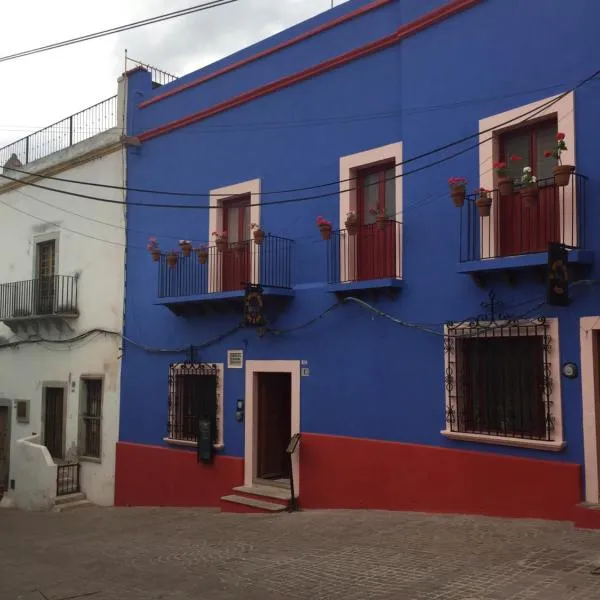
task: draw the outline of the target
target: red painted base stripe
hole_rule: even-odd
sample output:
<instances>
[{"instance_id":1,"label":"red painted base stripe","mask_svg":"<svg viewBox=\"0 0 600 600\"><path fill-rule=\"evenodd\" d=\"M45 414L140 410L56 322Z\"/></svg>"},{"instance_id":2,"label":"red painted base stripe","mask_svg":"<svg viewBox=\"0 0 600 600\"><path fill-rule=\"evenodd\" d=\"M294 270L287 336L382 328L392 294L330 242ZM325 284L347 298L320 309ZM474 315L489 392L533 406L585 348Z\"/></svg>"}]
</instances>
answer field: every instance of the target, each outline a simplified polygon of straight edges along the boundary
<instances>
[{"instance_id":1,"label":"red painted base stripe","mask_svg":"<svg viewBox=\"0 0 600 600\"><path fill-rule=\"evenodd\" d=\"M206 75L154 97L139 104L139 108L144 108L187 90L195 87L270 55L301 42L312 37L365 14L390 3L393 0L375 0L375 1L352 12L337 18L286 41L269 48L247 58L236 62L213 73Z\"/></svg>"},{"instance_id":2,"label":"red painted base stripe","mask_svg":"<svg viewBox=\"0 0 600 600\"><path fill-rule=\"evenodd\" d=\"M402 27L395 33L296 73L259 87L213 106L183 118L146 131L138 136L142 142L200 121L274 92L306 80L343 65L387 48L409 36L471 7L484 0L454 0L442 8L432 11L426 15Z\"/></svg>"},{"instance_id":3,"label":"red painted base stripe","mask_svg":"<svg viewBox=\"0 0 600 600\"><path fill-rule=\"evenodd\" d=\"M300 461L301 504L303 508L372 509L461 514L476 514L501 517L573 520L574 507L581 501L581 465L554 461L525 459L496 454L399 443L311 434L303 434Z\"/></svg>"}]
</instances>

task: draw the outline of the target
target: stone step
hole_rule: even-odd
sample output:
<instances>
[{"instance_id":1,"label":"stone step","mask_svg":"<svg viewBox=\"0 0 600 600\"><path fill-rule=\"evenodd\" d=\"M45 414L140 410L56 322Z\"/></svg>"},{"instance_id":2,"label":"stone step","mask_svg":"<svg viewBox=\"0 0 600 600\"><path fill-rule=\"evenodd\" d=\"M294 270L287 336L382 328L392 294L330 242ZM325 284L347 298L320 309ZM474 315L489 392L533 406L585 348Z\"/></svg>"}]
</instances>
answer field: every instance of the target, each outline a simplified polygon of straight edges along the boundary
<instances>
[{"instance_id":1,"label":"stone step","mask_svg":"<svg viewBox=\"0 0 600 600\"><path fill-rule=\"evenodd\" d=\"M276 503L240 495L232 494L221 498L223 505L222 507L225 512L252 512L273 513L285 511L286 507L284 504ZM238 506L237 510L233 507Z\"/></svg>"},{"instance_id":2,"label":"stone step","mask_svg":"<svg viewBox=\"0 0 600 600\"><path fill-rule=\"evenodd\" d=\"M245 495L268 498L275 500L279 503L283 502L287 504L291 498L291 493L289 489L279 487L256 484L249 486L241 486L233 488L233 491Z\"/></svg>"},{"instance_id":3,"label":"stone step","mask_svg":"<svg viewBox=\"0 0 600 600\"><path fill-rule=\"evenodd\" d=\"M63 504L55 505L52 512L62 512L76 509L93 507L94 505L93 503L86 499L81 500Z\"/></svg>"},{"instance_id":4,"label":"stone step","mask_svg":"<svg viewBox=\"0 0 600 600\"><path fill-rule=\"evenodd\" d=\"M57 496L54 502L55 505L66 504L70 502L80 501L86 499L86 495L81 492L75 493L65 495Z\"/></svg>"}]
</instances>

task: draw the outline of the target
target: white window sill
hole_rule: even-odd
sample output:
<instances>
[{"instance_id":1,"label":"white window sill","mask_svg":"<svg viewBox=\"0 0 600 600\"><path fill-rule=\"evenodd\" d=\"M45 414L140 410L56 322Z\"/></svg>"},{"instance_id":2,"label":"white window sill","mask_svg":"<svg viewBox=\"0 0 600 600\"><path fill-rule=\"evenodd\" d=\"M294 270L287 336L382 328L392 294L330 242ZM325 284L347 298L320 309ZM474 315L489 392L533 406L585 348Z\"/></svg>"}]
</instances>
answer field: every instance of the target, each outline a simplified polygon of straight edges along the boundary
<instances>
[{"instance_id":1,"label":"white window sill","mask_svg":"<svg viewBox=\"0 0 600 600\"><path fill-rule=\"evenodd\" d=\"M554 452L558 452L564 449L567 444L565 441L551 441L535 440L488 435L459 432L455 432L443 429L440 433L446 438L455 440L497 445L517 447L542 450Z\"/></svg>"},{"instance_id":2,"label":"white window sill","mask_svg":"<svg viewBox=\"0 0 600 600\"><path fill-rule=\"evenodd\" d=\"M197 442L188 440L179 440L171 438L166 437L162 440L170 445L188 447L197 447ZM216 450L224 450L224 443L215 443L212 447Z\"/></svg>"}]
</instances>

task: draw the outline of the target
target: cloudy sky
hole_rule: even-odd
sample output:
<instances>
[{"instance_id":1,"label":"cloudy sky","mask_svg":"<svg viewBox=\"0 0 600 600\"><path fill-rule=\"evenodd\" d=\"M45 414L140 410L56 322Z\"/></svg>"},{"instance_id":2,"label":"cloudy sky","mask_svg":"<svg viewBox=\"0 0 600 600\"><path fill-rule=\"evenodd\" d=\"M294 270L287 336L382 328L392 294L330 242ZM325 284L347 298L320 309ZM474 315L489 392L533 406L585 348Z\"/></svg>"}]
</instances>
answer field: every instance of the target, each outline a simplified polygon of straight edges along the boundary
<instances>
[{"instance_id":1,"label":"cloudy sky","mask_svg":"<svg viewBox=\"0 0 600 600\"><path fill-rule=\"evenodd\" d=\"M330 8L332 0L239 0L232 4L123 33L5 62L0 63L0 80L3 92L0 96L0 147L61 119L116 93L116 79L124 69L124 53L126 48L130 57L178 75L184 74ZM4 8L0 22L0 57L199 4L202 0L104 0L97 2L78 0L19 0ZM335 0L336 6L347 0Z\"/></svg>"}]
</instances>

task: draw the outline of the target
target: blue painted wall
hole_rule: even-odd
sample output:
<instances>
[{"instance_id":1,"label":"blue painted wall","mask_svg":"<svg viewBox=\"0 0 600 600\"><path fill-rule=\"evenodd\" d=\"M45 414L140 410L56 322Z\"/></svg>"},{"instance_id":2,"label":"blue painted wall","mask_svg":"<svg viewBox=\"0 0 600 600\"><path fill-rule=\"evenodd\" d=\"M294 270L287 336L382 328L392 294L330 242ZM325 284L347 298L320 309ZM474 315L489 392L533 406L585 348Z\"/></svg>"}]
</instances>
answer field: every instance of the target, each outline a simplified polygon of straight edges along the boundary
<instances>
[{"instance_id":1,"label":"blue painted wall","mask_svg":"<svg viewBox=\"0 0 600 600\"><path fill-rule=\"evenodd\" d=\"M405 159L477 131L479 119L564 91L600 67L600 48L595 39L600 7L595 0L581 0L564 11L543 0L486 0L482 4L428 29L391 48L211 118L144 143L128 152L128 186L207 193L212 189L260 177L263 191L304 187L339 179L339 157L402 140ZM307 359L311 376L302 379L302 431L410 442L583 463L580 380L562 381L566 450L553 453L451 442L439 435L444 425L444 358L441 336L399 326L348 303L298 332L261 337L246 329L200 352L202 361L226 362L226 349L244 348L246 359ZM459 244L458 211L451 205L446 182L449 176L462 175L477 181L479 153L473 149L462 156L404 179L404 288L396 300L379 300L377 307L406 321L431 324L441 334L441 323L478 314L487 292L476 287L468 276L456 274ZM148 74L137 72L130 77L129 134L139 134L383 36L445 2L403 0L232 73L139 111L138 102L309 29L330 17L324 14L159 90L151 90ZM163 251L176 246L180 238L208 241L208 211L128 207L128 235L125 336L137 343L163 350L201 344L236 325L241 316L177 317L157 302L157 268L144 248L149 235L158 236ZM262 208L261 223L268 232L295 239L295 298L274 326L283 329L305 323L336 301L326 290L326 246L315 227L315 216L324 215L338 227L338 187L263 196L263 201L331 193L328 197ZM161 445L167 422L167 379L169 363L184 358L182 353L152 352L126 342L123 361L120 440ZM596 200L600 195L598 143L600 83L596 81L576 91L577 170L588 177L587 248L600 250L594 227L600 217ZM567 309L542 308L544 316L559 316L561 361L579 361L579 317L599 313L599 294L592 286L574 289L575 302ZM243 456L243 425L234 420L235 402L244 395L243 370L225 370L225 454ZM517 314L543 298L544 286L531 280L512 287L500 280L493 283L497 294ZM207 197L192 199L129 192L128 201L207 205ZM342 14L366 3L354 1L338 7L332 14ZM410 169L430 162L424 160L406 166ZM589 277L599 278L596 266Z\"/></svg>"}]
</instances>

